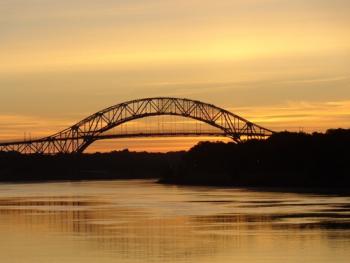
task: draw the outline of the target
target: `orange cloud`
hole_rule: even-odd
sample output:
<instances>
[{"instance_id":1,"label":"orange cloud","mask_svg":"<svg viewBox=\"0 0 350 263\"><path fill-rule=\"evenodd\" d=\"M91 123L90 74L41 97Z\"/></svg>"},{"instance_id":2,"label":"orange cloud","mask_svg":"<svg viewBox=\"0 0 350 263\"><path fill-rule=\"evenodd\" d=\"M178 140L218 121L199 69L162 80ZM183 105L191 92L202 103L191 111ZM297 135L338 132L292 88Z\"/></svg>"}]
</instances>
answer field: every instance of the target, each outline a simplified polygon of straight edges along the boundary
<instances>
[{"instance_id":1,"label":"orange cloud","mask_svg":"<svg viewBox=\"0 0 350 263\"><path fill-rule=\"evenodd\" d=\"M350 100L346 100L344 101L314 102L290 102L284 105L278 105L259 107L244 107L232 109L231 110L242 115L243 116L252 121L278 131L283 130L290 130L294 131L303 130L308 132L317 131L323 131L329 128L350 128Z\"/></svg>"},{"instance_id":2,"label":"orange cloud","mask_svg":"<svg viewBox=\"0 0 350 263\"><path fill-rule=\"evenodd\" d=\"M38 138L50 135L69 126L73 123L71 120L59 119L52 119L38 116L16 115L6 114L0 115L0 140L3 141L27 138L25 139L34 138Z\"/></svg>"}]
</instances>

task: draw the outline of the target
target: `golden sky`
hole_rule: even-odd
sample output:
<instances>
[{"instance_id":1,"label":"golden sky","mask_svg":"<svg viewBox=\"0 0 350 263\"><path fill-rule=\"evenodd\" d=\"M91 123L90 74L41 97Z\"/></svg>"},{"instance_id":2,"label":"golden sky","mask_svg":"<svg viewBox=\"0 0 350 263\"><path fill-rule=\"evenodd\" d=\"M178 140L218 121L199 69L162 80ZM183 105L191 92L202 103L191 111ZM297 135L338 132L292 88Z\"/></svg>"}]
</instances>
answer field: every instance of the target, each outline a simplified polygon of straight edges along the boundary
<instances>
[{"instance_id":1,"label":"golden sky","mask_svg":"<svg viewBox=\"0 0 350 263\"><path fill-rule=\"evenodd\" d=\"M95 0L1 0L0 5L0 139L23 137L24 132L33 136L47 135L75 123L90 114L109 106L135 98L155 96L172 96L193 98L218 105L269 128L277 130L324 130L330 127L350 127L350 0L197 0ZM153 148L163 149L167 144L152 140ZM188 145L188 139L180 141L184 145Z\"/></svg>"}]
</instances>

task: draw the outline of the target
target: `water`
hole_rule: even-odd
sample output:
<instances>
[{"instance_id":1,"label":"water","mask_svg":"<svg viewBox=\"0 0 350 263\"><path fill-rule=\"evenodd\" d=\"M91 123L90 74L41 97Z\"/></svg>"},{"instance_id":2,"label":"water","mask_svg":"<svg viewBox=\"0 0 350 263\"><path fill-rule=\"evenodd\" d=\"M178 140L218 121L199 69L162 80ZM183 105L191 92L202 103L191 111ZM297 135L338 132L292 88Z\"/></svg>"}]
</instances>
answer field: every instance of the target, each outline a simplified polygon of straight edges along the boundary
<instances>
[{"instance_id":1,"label":"water","mask_svg":"<svg viewBox=\"0 0 350 263\"><path fill-rule=\"evenodd\" d=\"M152 181L131 180L127 181L107 181L19 184L0 184L0 263L16 262L34 263L79 262L222 262L349 262L350 254L350 198L342 196L328 196L305 194L266 192L238 189L198 187L181 187L156 184Z\"/></svg>"}]
</instances>

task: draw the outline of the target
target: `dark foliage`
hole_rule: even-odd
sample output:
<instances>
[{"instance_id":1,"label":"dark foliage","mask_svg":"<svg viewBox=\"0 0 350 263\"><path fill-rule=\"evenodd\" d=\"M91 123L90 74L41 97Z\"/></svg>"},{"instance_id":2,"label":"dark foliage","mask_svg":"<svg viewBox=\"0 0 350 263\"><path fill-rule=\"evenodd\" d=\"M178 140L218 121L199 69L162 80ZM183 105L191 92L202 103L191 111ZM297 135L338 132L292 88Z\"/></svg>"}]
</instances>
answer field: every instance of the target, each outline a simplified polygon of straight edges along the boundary
<instances>
[{"instance_id":1,"label":"dark foliage","mask_svg":"<svg viewBox=\"0 0 350 263\"><path fill-rule=\"evenodd\" d=\"M311 134L282 132L275 134L265 141L248 141L241 144L227 143L213 143L203 142L197 145L186 154L176 171L171 172L163 178L163 182L173 182L185 184L224 185L293 187L350 187L350 130L335 129L329 130L324 134L318 133Z\"/></svg>"},{"instance_id":2,"label":"dark foliage","mask_svg":"<svg viewBox=\"0 0 350 263\"><path fill-rule=\"evenodd\" d=\"M162 154L161 153L131 152L125 150L116 152L74 155L64 154L52 156L35 154L31 155L24 155L14 152L10 153L0 152L0 181L36 181L41 180L45 181L50 180L77 180L98 179L147 178L159 178L173 163L178 161L183 152Z\"/></svg>"},{"instance_id":3,"label":"dark foliage","mask_svg":"<svg viewBox=\"0 0 350 263\"><path fill-rule=\"evenodd\" d=\"M160 181L165 183L211 185L239 186L308 187L350 187L350 152L350 130L340 129L335 129L322 133L315 133L311 134L282 132L275 134L265 141L257 141L253 140L239 144L218 142L214 143L204 142L200 143L187 152L161 153L142 153L130 152L126 150L117 152L75 155L58 155L54 156L38 155L23 155L16 153L0 153L0 181L61 180L139 178L161 178Z\"/></svg>"}]
</instances>

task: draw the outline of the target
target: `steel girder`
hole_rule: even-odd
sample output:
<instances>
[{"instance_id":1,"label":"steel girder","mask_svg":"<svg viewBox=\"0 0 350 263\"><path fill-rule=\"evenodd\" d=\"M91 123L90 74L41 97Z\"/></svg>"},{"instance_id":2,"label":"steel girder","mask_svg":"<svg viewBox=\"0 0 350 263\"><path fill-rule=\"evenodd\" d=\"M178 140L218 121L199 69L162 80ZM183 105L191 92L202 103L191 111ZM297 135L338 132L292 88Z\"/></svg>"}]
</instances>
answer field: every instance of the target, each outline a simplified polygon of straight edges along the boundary
<instances>
[{"instance_id":1,"label":"steel girder","mask_svg":"<svg viewBox=\"0 0 350 263\"><path fill-rule=\"evenodd\" d=\"M252 139L264 139L272 135L273 131L260 126L217 106L195 100L167 97L157 97L153 98L149 98L134 100L118 104L100 111L86 118L74 125L60 132L44 138L32 140L0 143L0 151L15 151L23 153L42 153L46 154L69 153L81 153L92 143L97 140L107 138L101 135L108 130L127 122L145 117L165 115L175 115L194 119L206 123L223 131L223 135L229 137L236 142ZM123 137L138 137L143 134L128 134ZM168 136L180 136L175 133ZM146 134L144 136L152 136ZM180 135L187 135L183 133Z\"/></svg>"}]
</instances>

